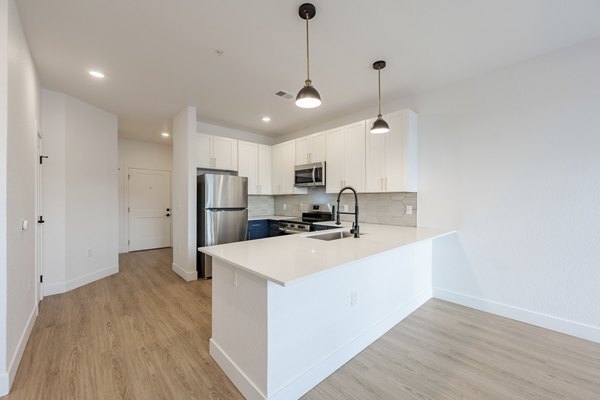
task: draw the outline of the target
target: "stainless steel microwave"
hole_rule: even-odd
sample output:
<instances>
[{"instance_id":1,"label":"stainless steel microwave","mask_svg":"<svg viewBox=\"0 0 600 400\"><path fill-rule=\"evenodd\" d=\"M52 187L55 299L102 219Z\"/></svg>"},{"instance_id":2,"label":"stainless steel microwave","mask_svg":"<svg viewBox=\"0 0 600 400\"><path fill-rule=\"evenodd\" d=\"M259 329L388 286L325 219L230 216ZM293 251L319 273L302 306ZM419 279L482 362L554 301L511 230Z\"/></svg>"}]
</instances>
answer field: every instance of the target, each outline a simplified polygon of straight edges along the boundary
<instances>
[{"instance_id":1,"label":"stainless steel microwave","mask_svg":"<svg viewBox=\"0 0 600 400\"><path fill-rule=\"evenodd\" d=\"M326 162L318 162L309 164L295 166L295 186L300 187L314 187L325 186L326 176Z\"/></svg>"}]
</instances>

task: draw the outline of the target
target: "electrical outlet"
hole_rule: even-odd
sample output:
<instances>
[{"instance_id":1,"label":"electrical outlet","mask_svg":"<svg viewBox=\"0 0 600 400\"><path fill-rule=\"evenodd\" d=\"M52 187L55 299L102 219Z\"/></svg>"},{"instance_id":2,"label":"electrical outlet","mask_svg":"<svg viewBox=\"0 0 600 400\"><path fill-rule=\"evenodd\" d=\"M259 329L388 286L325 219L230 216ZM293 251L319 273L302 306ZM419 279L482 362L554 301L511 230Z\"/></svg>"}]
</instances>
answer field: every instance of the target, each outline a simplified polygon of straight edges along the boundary
<instances>
[{"instance_id":1,"label":"electrical outlet","mask_svg":"<svg viewBox=\"0 0 600 400\"><path fill-rule=\"evenodd\" d=\"M349 210L348 205L346 204L343 205L343 210L344 212L348 212Z\"/></svg>"},{"instance_id":2,"label":"electrical outlet","mask_svg":"<svg viewBox=\"0 0 600 400\"><path fill-rule=\"evenodd\" d=\"M413 206L411 205L407 205L406 208L406 214L408 215L412 215L413 213Z\"/></svg>"},{"instance_id":3,"label":"electrical outlet","mask_svg":"<svg viewBox=\"0 0 600 400\"><path fill-rule=\"evenodd\" d=\"M355 290L351 290L350 295L350 304L351 306L355 306L357 303L357 291Z\"/></svg>"},{"instance_id":4,"label":"electrical outlet","mask_svg":"<svg viewBox=\"0 0 600 400\"><path fill-rule=\"evenodd\" d=\"M285 203L283 203L283 210L286 211L287 209L287 204Z\"/></svg>"}]
</instances>

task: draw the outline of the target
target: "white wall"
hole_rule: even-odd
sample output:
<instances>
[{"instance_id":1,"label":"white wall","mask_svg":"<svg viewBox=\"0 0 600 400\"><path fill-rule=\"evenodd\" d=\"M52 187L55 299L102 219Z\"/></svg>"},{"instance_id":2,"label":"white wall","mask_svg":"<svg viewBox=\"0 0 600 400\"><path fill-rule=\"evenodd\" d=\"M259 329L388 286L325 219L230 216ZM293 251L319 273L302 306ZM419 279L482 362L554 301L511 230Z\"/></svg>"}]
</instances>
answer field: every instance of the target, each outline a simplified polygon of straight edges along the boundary
<instances>
[{"instance_id":1,"label":"white wall","mask_svg":"<svg viewBox=\"0 0 600 400\"><path fill-rule=\"evenodd\" d=\"M66 173L67 213L66 217L67 279L72 282L77 281L76 287L118 271L118 147L117 136L118 128L116 116L69 96L66 96L67 114L66 145Z\"/></svg>"},{"instance_id":2,"label":"white wall","mask_svg":"<svg viewBox=\"0 0 600 400\"><path fill-rule=\"evenodd\" d=\"M172 158L173 146L166 144L162 144L152 143L120 138L118 141L119 161L119 252L122 253L128 252L128 221L127 203L128 195L128 172L130 168L170 171L172 170Z\"/></svg>"},{"instance_id":3,"label":"white wall","mask_svg":"<svg viewBox=\"0 0 600 400\"><path fill-rule=\"evenodd\" d=\"M442 298L600 342L600 270L597 265L600 258L600 165L598 154L600 147L600 78L600 40L595 40L532 59L532 60L412 97L383 102L383 112L411 108L419 114L419 161L418 226L457 228L459 235L444 240L437 248L434 269L434 294ZM277 139L282 141L374 116L374 107Z\"/></svg>"},{"instance_id":4,"label":"white wall","mask_svg":"<svg viewBox=\"0 0 600 400\"><path fill-rule=\"evenodd\" d=\"M0 397L8 392L9 385L8 378L6 357L7 351L6 345L7 325L7 234L7 225L6 221L7 215L7 144L8 128L7 124L8 114L7 104L8 96L8 69L7 58L8 36L8 0L0 0Z\"/></svg>"},{"instance_id":5,"label":"white wall","mask_svg":"<svg viewBox=\"0 0 600 400\"><path fill-rule=\"evenodd\" d=\"M434 281L438 296L591 339L600 341L600 271L598 264L600 257L600 165L598 153L600 146L600 40L550 54L421 96L415 100L420 117L422 185L419 192L419 225L455 226L458 230L458 250L435 270Z\"/></svg>"},{"instance_id":6,"label":"white wall","mask_svg":"<svg viewBox=\"0 0 600 400\"><path fill-rule=\"evenodd\" d=\"M115 115L106 112L65 94L44 90L42 96L42 124L45 152L49 158L44 164L44 215L46 222L43 253L44 291L46 295L65 292L109 275L118 272L118 174L117 119Z\"/></svg>"},{"instance_id":7,"label":"white wall","mask_svg":"<svg viewBox=\"0 0 600 400\"><path fill-rule=\"evenodd\" d=\"M184 279L188 281L197 279L196 262L197 247L196 242L196 170L193 154L195 150L194 144L196 131L196 108L188 106L173 118L173 168L172 173L173 211L172 217L173 231L173 270Z\"/></svg>"},{"instance_id":8,"label":"white wall","mask_svg":"<svg viewBox=\"0 0 600 400\"><path fill-rule=\"evenodd\" d=\"M14 0L2 0L0 4L0 51L2 55L0 73L2 99L0 103L0 150L2 154L0 172L1 211L0 216L1 233L0 262L0 331L0 395L6 394L15 375L37 314L37 288L35 220L36 204L36 159L37 127L39 119L39 82L21 25L19 15ZM29 229L21 230L22 219L29 221Z\"/></svg>"}]
</instances>

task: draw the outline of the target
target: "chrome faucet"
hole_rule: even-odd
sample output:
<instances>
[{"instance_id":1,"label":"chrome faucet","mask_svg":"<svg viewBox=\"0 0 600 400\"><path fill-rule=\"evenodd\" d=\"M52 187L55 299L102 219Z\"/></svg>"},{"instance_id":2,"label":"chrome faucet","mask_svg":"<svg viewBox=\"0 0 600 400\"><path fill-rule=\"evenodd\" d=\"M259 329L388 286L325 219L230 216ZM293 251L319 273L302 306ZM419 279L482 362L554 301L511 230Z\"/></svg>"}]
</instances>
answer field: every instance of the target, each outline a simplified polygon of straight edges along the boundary
<instances>
[{"instance_id":1,"label":"chrome faucet","mask_svg":"<svg viewBox=\"0 0 600 400\"><path fill-rule=\"evenodd\" d=\"M336 225L341 225L340 214L350 214L355 216L355 220L353 223L352 228L350 232L353 233L355 238L360 238L359 221L358 223L359 217L359 213L358 198L356 190L349 186L347 186L342 188L338 194L337 198L337 202ZM341 194L346 190L350 190L354 193L355 205L355 212L340 212L340 200Z\"/></svg>"}]
</instances>

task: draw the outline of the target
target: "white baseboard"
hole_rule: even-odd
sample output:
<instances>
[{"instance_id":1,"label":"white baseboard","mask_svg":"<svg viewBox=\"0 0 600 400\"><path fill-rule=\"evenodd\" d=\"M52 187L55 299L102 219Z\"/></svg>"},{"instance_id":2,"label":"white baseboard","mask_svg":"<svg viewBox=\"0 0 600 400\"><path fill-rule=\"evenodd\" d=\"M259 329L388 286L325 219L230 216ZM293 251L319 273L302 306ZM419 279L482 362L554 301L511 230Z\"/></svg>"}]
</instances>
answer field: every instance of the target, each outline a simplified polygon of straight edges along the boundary
<instances>
[{"instance_id":1,"label":"white baseboard","mask_svg":"<svg viewBox=\"0 0 600 400\"><path fill-rule=\"evenodd\" d=\"M197 272L196 270L192 271L188 271L174 263L172 263L172 270L182 278L186 281L193 281L198 279Z\"/></svg>"},{"instance_id":2,"label":"white baseboard","mask_svg":"<svg viewBox=\"0 0 600 400\"><path fill-rule=\"evenodd\" d=\"M24 330L21 335L15 351L11 359L6 373L0 374L0 396L6 395L9 391L18 369L29 338L36 320L38 313L38 307L37 302L28 319Z\"/></svg>"},{"instance_id":3,"label":"white baseboard","mask_svg":"<svg viewBox=\"0 0 600 400\"><path fill-rule=\"evenodd\" d=\"M420 307L432 297L432 290L428 290L411 299L392 313L334 351L315 365L296 377L291 379L287 385L281 388L275 393L265 396L245 374L211 338L210 343L210 354L247 400L285 400L299 398L342 366L379 338L409 315Z\"/></svg>"},{"instance_id":4,"label":"white baseboard","mask_svg":"<svg viewBox=\"0 0 600 400\"><path fill-rule=\"evenodd\" d=\"M123 246L118 248L120 249L118 250L120 254L124 253L128 253L129 251L128 246Z\"/></svg>"},{"instance_id":5,"label":"white baseboard","mask_svg":"<svg viewBox=\"0 0 600 400\"><path fill-rule=\"evenodd\" d=\"M9 392L10 385L9 384L9 377L8 373L4 372L0 374L0 397L7 395Z\"/></svg>"},{"instance_id":6,"label":"white baseboard","mask_svg":"<svg viewBox=\"0 0 600 400\"><path fill-rule=\"evenodd\" d=\"M64 293L67 291L66 286L66 282L60 282L56 283L43 283L43 284L42 288L44 297L47 296Z\"/></svg>"},{"instance_id":7,"label":"white baseboard","mask_svg":"<svg viewBox=\"0 0 600 400\"><path fill-rule=\"evenodd\" d=\"M600 343L600 327L593 326L521 308L514 306L493 301L448 290L440 288L433 288L433 297L494 314L566 334L595 342Z\"/></svg>"},{"instance_id":8,"label":"white baseboard","mask_svg":"<svg viewBox=\"0 0 600 400\"><path fill-rule=\"evenodd\" d=\"M243 372L237 365L211 337L209 344L209 353L216 362L247 400L266 400L267 398L263 392L258 388L254 384Z\"/></svg>"},{"instance_id":9,"label":"white baseboard","mask_svg":"<svg viewBox=\"0 0 600 400\"><path fill-rule=\"evenodd\" d=\"M68 281L49 284L44 284L43 289L44 296L59 294L64 293L109 276L119 272L119 265L112 265L114 266L107 267Z\"/></svg>"}]
</instances>

